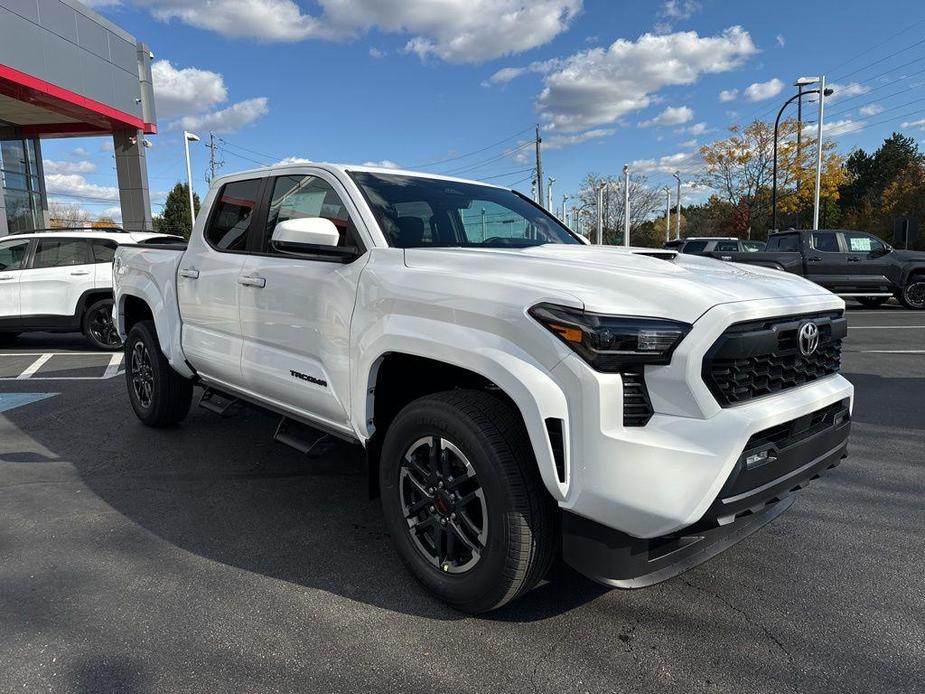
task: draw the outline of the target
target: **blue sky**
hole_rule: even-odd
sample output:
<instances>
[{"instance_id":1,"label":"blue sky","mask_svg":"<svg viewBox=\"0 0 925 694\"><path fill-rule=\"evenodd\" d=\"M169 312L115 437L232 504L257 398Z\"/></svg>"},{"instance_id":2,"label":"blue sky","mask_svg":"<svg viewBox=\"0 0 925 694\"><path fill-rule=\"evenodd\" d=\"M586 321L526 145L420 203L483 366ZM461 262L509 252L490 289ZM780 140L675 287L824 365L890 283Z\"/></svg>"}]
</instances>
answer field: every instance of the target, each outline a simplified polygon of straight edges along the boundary
<instances>
[{"instance_id":1,"label":"blue sky","mask_svg":"<svg viewBox=\"0 0 925 694\"><path fill-rule=\"evenodd\" d=\"M826 73L840 90L827 107L827 120L843 154L855 147L873 148L894 129L925 138L925 8L920 1L864 2L856 0L787 2L560 0L232 0L96 0L95 9L151 46L155 56L155 86L160 134L151 138L148 164L155 214L167 190L185 177L181 133L184 125L206 139L211 128L222 140L225 173L291 157L340 162L382 162L510 184L529 193L532 127L539 122L543 129L545 174L555 177L556 205L564 193L576 193L585 172L618 174L626 163L656 186L668 184L676 167L690 180L700 171L697 147L724 136L729 125L759 116L771 119L800 75ZM78 202L95 214L116 213L115 171L105 138L45 141L46 170L51 198ZM192 145L194 186L203 195L208 154L202 143ZM689 190L691 200L704 194Z\"/></svg>"}]
</instances>

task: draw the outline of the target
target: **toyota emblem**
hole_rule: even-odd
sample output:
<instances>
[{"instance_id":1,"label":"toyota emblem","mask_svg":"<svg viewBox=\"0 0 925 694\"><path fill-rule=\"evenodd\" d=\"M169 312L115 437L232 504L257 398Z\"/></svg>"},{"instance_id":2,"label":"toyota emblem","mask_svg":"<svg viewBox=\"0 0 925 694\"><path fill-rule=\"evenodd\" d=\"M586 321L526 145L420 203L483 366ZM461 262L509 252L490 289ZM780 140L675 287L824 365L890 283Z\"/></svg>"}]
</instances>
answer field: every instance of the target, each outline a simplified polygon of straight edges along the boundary
<instances>
[{"instance_id":1,"label":"toyota emblem","mask_svg":"<svg viewBox=\"0 0 925 694\"><path fill-rule=\"evenodd\" d=\"M800 351L805 356L810 356L817 350L819 343L819 329L816 323L812 322L807 322L802 325L799 330L799 334L798 338Z\"/></svg>"}]
</instances>

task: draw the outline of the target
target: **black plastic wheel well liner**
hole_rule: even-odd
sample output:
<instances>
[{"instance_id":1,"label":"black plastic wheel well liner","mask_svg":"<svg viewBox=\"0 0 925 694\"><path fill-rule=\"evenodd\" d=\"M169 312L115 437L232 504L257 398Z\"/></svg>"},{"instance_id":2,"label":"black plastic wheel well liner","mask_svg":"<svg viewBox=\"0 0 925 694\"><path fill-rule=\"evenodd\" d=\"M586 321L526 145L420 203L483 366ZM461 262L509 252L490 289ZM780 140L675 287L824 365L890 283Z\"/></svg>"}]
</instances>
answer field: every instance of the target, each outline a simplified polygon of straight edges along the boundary
<instances>
[{"instance_id":1,"label":"black plastic wheel well liner","mask_svg":"<svg viewBox=\"0 0 925 694\"><path fill-rule=\"evenodd\" d=\"M126 334L130 331L133 326L139 322L145 320L153 320L153 314L147 303L141 298L131 295L126 295L123 300L122 311L124 318L124 327Z\"/></svg>"}]
</instances>

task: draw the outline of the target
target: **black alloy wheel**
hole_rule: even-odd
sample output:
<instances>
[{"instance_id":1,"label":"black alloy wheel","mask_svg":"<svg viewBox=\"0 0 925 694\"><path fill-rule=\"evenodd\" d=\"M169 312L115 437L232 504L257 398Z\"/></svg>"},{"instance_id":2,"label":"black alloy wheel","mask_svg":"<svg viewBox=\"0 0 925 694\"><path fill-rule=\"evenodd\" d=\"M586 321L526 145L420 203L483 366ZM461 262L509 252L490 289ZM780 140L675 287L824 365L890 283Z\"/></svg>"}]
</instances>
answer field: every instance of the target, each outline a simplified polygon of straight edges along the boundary
<instances>
[{"instance_id":1,"label":"black alloy wheel","mask_svg":"<svg viewBox=\"0 0 925 694\"><path fill-rule=\"evenodd\" d=\"M137 340L132 347L129 369L132 388L136 399L141 406L146 409L150 408L153 402L154 378L151 356L146 345L143 341Z\"/></svg>"},{"instance_id":2,"label":"black alloy wheel","mask_svg":"<svg viewBox=\"0 0 925 694\"><path fill-rule=\"evenodd\" d=\"M925 275L918 275L909 279L901 294L901 301L903 305L910 309L917 310L925 309Z\"/></svg>"},{"instance_id":3,"label":"black alloy wheel","mask_svg":"<svg viewBox=\"0 0 925 694\"><path fill-rule=\"evenodd\" d=\"M84 333L93 345L100 349L111 351L120 349L123 343L115 327L112 314L114 303L112 299L104 299L94 303L87 311L84 317Z\"/></svg>"},{"instance_id":4,"label":"black alloy wheel","mask_svg":"<svg viewBox=\"0 0 925 694\"><path fill-rule=\"evenodd\" d=\"M483 491L471 463L456 445L439 436L431 436L415 440L404 455L401 464L399 490L402 507L412 542L425 560L445 573L460 574L470 570L478 563L487 542L488 528L488 512Z\"/></svg>"},{"instance_id":5,"label":"black alloy wheel","mask_svg":"<svg viewBox=\"0 0 925 694\"><path fill-rule=\"evenodd\" d=\"M129 399L136 416L145 424L152 427L164 427L176 424L185 418L191 406L193 382L174 370L161 350L153 321L145 320L137 323L129 330L125 346L125 375Z\"/></svg>"}]
</instances>

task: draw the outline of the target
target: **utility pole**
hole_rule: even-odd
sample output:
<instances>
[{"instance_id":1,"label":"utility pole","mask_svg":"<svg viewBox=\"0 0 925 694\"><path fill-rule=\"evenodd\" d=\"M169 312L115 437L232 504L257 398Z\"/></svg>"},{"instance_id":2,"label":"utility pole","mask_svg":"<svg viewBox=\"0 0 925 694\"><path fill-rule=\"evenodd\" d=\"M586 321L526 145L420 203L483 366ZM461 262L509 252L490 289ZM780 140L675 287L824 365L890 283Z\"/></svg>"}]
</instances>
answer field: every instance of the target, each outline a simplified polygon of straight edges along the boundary
<instances>
[{"instance_id":1,"label":"utility pole","mask_svg":"<svg viewBox=\"0 0 925 694\"><path fill-rule=\"evenodd\" d=\"M629 183L629 169L628 165L624 165L623 169L624 177L624 247L630 247L630 206Z\"/></svg>"},{"instance_id":2,"label":"utility pole","mask_svg":"<svg viewBox=\"0 0 925 694\"><path fill-rule=\"evenodd\" d=\"M216 175L216 171L224 165L223 161L217 158L216 153L217 147L214 132L210 131L209 136L209 144L210 156L209 173L206 179L210 186Z\"/></svg>"},{"instance_id":3,"label":"utility pole","mask_svg":"<svg viewBox=\"0 0 925 694\"><path fill-rule=\"evenodd\" d=\"M813 230L819 229L820 193L822 163L823 142L822 138L823 130L824 106L826 91L826 78L824 74L820 76L817 134L817 152L814 203Z\"/></svg>"},{"instance_id":4,"label":"utility pole","mask_svg":"<svg viewBox=\"0 0 925 694\"><path fill-rule=\"evenodd\" d=\"M563 194L562 198L561 215L561 221L568 226L568 217L567 202L570 196L567 194Z\"/></svg>"},{"instance_id":5,"label":"utility pole","mask_svg":"<svg viewBox=\"0 0 925 694\"><path fill-rule=\"evenodd\" d=\"M676 226L676 233L675 238L676 240L680 239L682 206L681 195L681 183L680 172L676 170L674 177L677 182L677 197Z\"/></svg>"},{"instance_id":6,"label":"utility pole","mask_svg":"<svg viewBox=\"0 0 925 694\"><path fill-rule=\"evenodd\" d=\"M604 184L602 183L598 186L597 197L597 224L596 245L603 245L603 200Z\"/></svg>"},{"instance_id":7,"label":"utility pole","mask_svg":"<svg viewBox=\"0 0 925 694\"><path fill-rule=\"evenodd\" d=\"M183 131L187 175L189 204L191 216L191 231L194 224L196 215L195 213L190 159L189 148L189 142L195 142L200 140L199 136L189 132Z\"/></svg>"},{"instance_id":8,"label":"utility pole","mask_svg":"<svg viewBox=\"0 0 925 694\"><path fill-rule=\"evenodd\" d=\"M666 194L666 206L665 229L665 238L666 244L670 239L670 218L671 196L671 190L670 186L665 186L664 190Z\"/></svg>"},{"instance_id":9,"label":"utility pole","mask_svg":"<svg viewBox=\"0 0 925 694\"><path fill-rule=\"evenodd\" d=\"M801 168L801 145L802 123L802 99L804 84L798 80L797 83L798 89L797 112L798 110L797 119L798 123L797 132L797 139L796 150L797 154L796 161L796 167L799 172ZM796 181L796 189L799 190L800 186L800 177L798 174Z\"/></svg>"},{"instance_id":10,"label":"utility pole","mask_svg":"<svg viewBox=\"0 0 925 694\"><path fill-rule=\"evenodd\" d=\"M554 199L553 194L553 185L556 180L554 177L548 177L548 185L546 199L550 212L555 215Z\"/></svg>"},{"instance_id":11,"label":"utility pole","mask_svg":"<svg viewBox=\"0 0 925 694\"><path fill-rule=\"evenodd\" d=\"M543 184L544 180L542 162L541 146L542 142L540 135L539 125L537 123L535 134L536 170L537 192L538 198L537 202L542 207L546 207Z\"/></svg>"}]
</instances>

